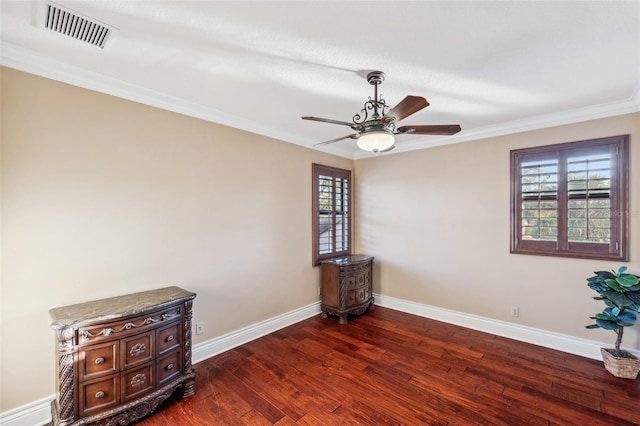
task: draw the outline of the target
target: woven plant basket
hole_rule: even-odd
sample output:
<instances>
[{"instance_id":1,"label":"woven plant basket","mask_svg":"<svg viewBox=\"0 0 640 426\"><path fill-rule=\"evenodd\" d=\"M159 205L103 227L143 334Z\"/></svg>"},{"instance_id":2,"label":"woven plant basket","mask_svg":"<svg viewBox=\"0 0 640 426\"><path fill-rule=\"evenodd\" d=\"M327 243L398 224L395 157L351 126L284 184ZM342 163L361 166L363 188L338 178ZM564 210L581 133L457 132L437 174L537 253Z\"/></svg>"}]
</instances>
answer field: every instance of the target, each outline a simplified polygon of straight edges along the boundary
<instances>
[{"instance_id":1,"label":"woven plant basket","mask_svg":"<svg viewBox=\"0 0 640 426\"><path fill-rule=\"evenodd\" d=\"M615 351L615 349L601 348L601 352L606 370L616 377L631 379L636 379L640 370L640 360L630 353L628 357L616 357L609 351Z\"/></svg>"}]
</instances>

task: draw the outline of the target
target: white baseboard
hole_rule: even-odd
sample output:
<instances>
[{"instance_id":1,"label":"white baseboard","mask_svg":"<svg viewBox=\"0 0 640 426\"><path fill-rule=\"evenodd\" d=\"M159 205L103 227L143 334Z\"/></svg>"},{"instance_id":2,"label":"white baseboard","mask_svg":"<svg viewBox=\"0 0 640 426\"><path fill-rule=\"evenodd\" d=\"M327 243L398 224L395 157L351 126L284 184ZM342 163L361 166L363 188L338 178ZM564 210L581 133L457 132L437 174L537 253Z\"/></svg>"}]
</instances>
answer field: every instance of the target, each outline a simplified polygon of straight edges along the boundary
<instances>
[{"instance_id":1,"label":"white baseboard","mask_svg":"<svg viewBox=\"0 0 640 426\"><path fill-rule=\"evenodd\" d=\"M320 303L318 302L306 306L249 326L206 341L193 346L193 364L197 363L226 351L263 336L288 326L296 323L320 313Z\"/></svg>"},{"instance_id":2,"label":"white baseboard","mask_svg":"<svg viewBox=\"0 0 640 426\"><path fill-rule=\"evenodd\" d=\"M377 305L420 316L472 329L524 342L594 359L601 360L600 348L607 345L599 342L516 324L446 309L387 296L374 294Z\"/></svg>"},{"instance_id":3,"label":"white baseboard","mask_svg":"<svg viewBox=\"0 0 640 426\"><path fill-rule=\"evenodd\" d=\"M8 411L0 413L0 425L5 426L40 426L51 422L51 409L50 411L51 401L55 398L55 394L50 396Z\"/></svg>"},{"instance_id":4,"label":"white baseboard","mask_svg":"<svg viewBox=\"0 0 640 426\"><path fill-rule=\"evenodd\" d=\"M603 343L488 318L450 310L382 295L375 294L376 305L497 335L594 359L601 359L600 352ZM193 345L193 364L197 363L248 342L318 314L321 305L317 302L303 307L198 344ZM41 426L51 421L50 410L50 403L56 396L48 397L0 414L0 426Z\"/></svg>"}]
</instances>

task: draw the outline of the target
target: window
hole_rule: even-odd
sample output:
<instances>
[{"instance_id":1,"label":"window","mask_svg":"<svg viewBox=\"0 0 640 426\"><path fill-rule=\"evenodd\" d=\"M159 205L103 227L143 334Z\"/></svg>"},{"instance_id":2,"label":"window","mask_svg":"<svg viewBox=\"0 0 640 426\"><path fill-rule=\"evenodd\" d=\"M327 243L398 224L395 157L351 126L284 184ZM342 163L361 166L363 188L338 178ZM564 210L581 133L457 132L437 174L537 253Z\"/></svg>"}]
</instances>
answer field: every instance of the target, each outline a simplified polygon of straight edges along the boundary
<instances>
[{"instance_id":1,"label":"window","mask_svg":"<svg viewBox=\"0 0 640 426\"><path fill-rule=\"evenodd\" d=\"M511 151L511 253L545 255L628 261L628 161L629 144L628 135L545 146Z\"/></svg>"},{"instance_id":2,"label":"window","mask_svg":"<svg viewBox=\"0 0 640 426\"><path fill-rule=\"evenodd\" d=\"M316 164L312 165L313 184L312 197L313 201L313 261L316 266L321 260L334 257L350 255L351 251L351 175L351 171Z\"/></svg>"}]
</instances>

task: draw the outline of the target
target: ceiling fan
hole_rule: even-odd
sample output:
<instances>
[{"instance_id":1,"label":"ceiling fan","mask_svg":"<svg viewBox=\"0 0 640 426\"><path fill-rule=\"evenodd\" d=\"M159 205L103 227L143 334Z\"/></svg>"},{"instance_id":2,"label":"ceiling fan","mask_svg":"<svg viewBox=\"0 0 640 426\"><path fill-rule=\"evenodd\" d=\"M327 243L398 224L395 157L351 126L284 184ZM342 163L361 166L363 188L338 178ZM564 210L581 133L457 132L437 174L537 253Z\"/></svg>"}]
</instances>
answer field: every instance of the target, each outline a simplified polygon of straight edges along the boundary
<instances>
[{"instance_id":1,"label":"ceiling fan","mask_svg":"<svg viewBox=\"0 0 640 426\"><path fill-rule=\"evenodd\" d=\"M354 115L351 122L342 121L303 115L302 119L348 126L356 132L349 135L315 144L314 146L326 145L346 139L356 139L358 147L364 150L374 152L386 152L395 148L395 140L394 135L404 134L427 135L453 135L461 130L460 125L410 125L397 127L396 123L430 105L424 97L407 95L400 103L390 110L385 100L378 96L378 86L384 81L385 75L382 71L373 71L367 74L367 81L374 86L374 98L369 97L360 113Z\"/></svg>"}]
</instances>

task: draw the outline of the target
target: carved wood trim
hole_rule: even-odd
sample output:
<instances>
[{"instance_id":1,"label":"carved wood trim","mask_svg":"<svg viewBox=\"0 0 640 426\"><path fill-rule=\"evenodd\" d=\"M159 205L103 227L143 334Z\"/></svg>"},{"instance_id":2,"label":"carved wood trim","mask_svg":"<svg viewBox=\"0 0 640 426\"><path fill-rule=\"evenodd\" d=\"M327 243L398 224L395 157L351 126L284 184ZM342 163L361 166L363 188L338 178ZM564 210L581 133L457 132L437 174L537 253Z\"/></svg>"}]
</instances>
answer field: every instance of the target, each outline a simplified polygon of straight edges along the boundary
<instances>
[{"instance_id":1,"label":"carved wood trim","mask_svg":"<svg viewBox=\"0 0 640 426\"><path fill-rule=\"evenodd\" d=\"M62 425L70 424L74 419L74 357L73 334L73 329L58 329L56 333L58 344L58 378L57 376L59 395L59 404L58 411Z\"/></svg>"},{"instance_id":2,"label":"carved wood trim","mask_svg":"<svg viewBox=\"0 0 640 426\"><path fill-rule=\"evenodd\" d=\"M95 334L88 329L82 329L80 333L80 343L84 343L92 339L100 337L107 337L111 335L128 331L154 324L160 322L172 320L180 317L180 308L176 308L175 310L147 317L138 321L138 318L125 323L117 329L110 327L105 327Z\"/></svg>"}]
</instances>

